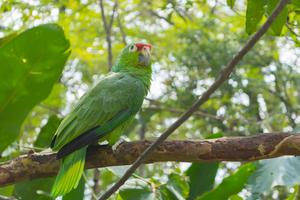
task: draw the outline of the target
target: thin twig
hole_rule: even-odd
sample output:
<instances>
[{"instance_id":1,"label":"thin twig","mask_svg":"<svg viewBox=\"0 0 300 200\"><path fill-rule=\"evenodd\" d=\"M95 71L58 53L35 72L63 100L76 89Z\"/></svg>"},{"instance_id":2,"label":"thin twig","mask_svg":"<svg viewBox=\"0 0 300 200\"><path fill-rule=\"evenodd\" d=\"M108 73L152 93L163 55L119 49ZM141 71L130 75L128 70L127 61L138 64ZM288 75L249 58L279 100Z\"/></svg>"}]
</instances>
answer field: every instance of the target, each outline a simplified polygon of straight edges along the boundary
<instances>
[{"instance_id":1,"label":"thin twig","mask_svg":"<svg viewBox=\"0 0 300 200\"><path fill-rule=\"evenodd\" d=\"M160 111L164 111L176 114L180 114L184 113L185 110L181 109L172 108L168 108L159 106L151 106L144 109L147 110L151 110ZM200 111L197 111L193 113L194 116L201 117L206 117L216 120L220 121L224 121L224 118L222 117L216 116L209 113L204 112Z\"/></svg>"},{"instance_id":2,"label":"thin twig","mask_svg":"<svg viewBox=\"0 0 300 200\"><path fill-rule=\"evenodd\" d=\"M142 108L146 110L151 110L164 111L172 113L180 114L184 113L185 109L181 109L171 108L167 106L169 105L164 105L163 103L153 99L145 98L147 100L151 103L149 104L154 104L154 106L150 105L149 107ZM221 116L217 116L209 113L199 109L193 113L194 116L203 117L207 117L216 120L220 121L224 121L225 119L225 118Z\"/></svg>"},{"instance_id":3,"label":"thin twig","mask_svg":"<svg viewBox=\"0 0 300 200\"><path fill-rule=\"evenodd\" d=\"M146 149L121 178L108 190L98 199L100 200L104 200L108 199L111 195L117 191L134 172L146 159L148 155L152 152L171 134L183 123L197 110L199 106L206 102L214 91L216 90L227 80L237 64L253 47L266 32L272 23L289 1L290 0L281 0L271 15L260 29L249 39L245 45L233 58L226 66L219 76L215 81L201 97L178 119L150 146Z\"/></svg>"},{"instance_id":4,"label":"thin twig","mask_svg":"<svg viewBox=\"0 0 300 200\"><path fill-rule=\"evenodd\" d=\"M122 37L122 41L124 45L127 45L127 37L123 27L123 25L121 21L119 13L117 15L117 21L120 32Z\"/></svg>"},{"instance_id":5,"label":"thin twig","mask_svg":"<svg viewBox=\"0 0 300 200\"><path fill-rule=\"evenodd\" d=\"M98 168L95 168L93 172L94 172L93 175L93 184L94 184L92 188L92 200L96 200L97 198L96 194L99 194L100 190L99 183L100 172Z\"/></svg>"},{"instance_id":6,"label":"thin twig","mask_svg":"<svg viewBox=\"0 0 300 200\"><path fill-rule=\"evenodd\" d=\"M286 26L290 32L298 38L300 37L300 34L296 33L290 26L287 22L286 25Z\"/></svg>"},{"instance_id":7,"label":"thin twig","mask_svg":"<svg viewBox=\"0 0 300 200\"><path fill-rule=\"evenodd\" d=\"M156 12L152 10L149 10L148 12L155 17L156 17L163 20L169 24L171 25L175 25L174 22L173 22L169 19L165 17L160 15Z\"/></svg>"},{"instance_id":8,"label":"thin twig","mask_svg":"<svg viewBox=\"0 0 300 200\"><path fill-rule=\"evenodd\" d=\"M116 0L114 4L112 13L110 17L110 22L108 27L110 31L111 31L114 19L117 7L118 7L118 0Z\"/></svg>"},{"instance_id":9,"label":"thin twig","mask_svg":"<svg viewBox=\"0 0 300 200\"><path fill-rule=\"evenodd\" d=\"M83 173L82 176L85 182L85 183L88 187L89 188L92 190L92 194L91 192L92 199L97 199L97 197L96 193L94 193L93 187L94 186L90 185L89 180L85 173Z\"/></svg>"},{"instance_id":10,"label":"thin twig","mask_svg":"<svg viewBox=\"0 0 300 200\"><path fill-rule=\"evenodd\" d=\"M108 18L106 18L104 9L103 0L99 0L100 11L101 13L101 17L104 29L105 30L108 54L108 65L109 71L111 70L112 66L112 62L113 58L112 49L111 32L114 19L117 7L118 7L118 0L115 1L113 8L112 13L109 20L109 24L107 19Z\"/></svg>"},{"instance_id":11,"label":"thin twig","mask_svg":"<svg viewBox=\"0 0 300 200\"><path fill-rule=\"evenodd\" d=\"M108 29L108 27L106 17L104 11L103 0L99 0L99 2L101 13L102 20L105 31L106 33Z\"/></svg>"}]
</instances>

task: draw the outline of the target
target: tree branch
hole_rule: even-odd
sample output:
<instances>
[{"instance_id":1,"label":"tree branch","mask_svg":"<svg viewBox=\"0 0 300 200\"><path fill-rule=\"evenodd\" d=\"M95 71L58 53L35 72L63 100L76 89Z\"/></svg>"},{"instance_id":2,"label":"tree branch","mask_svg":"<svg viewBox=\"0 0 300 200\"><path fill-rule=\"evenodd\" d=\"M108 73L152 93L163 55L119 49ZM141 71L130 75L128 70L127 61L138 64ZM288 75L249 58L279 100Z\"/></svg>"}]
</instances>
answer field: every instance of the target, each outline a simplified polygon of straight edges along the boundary
<instances>
[{"instance_id":1,"label":"tree branch","mask_svg":"<svg viewBox=\"0 0 300 200\"><path fill-rule=\"evenodd\" d=\"M177 114L181 114L184 113L185 109L183 109L171 108L170 106L166 105L165 106L162 102L152 99L146 98L144 98L150 102L150 106L142 109L147 110L164 111ZM220 121L224 121L226 119L223 117L214 115L199 109L193 113L194 116L201 117L207 117L216 120Z\"/></svg>"},{"instance_id":2,"label":"tree branch","mask_svg":"<svg viewBox=\"0 0 300 200\"><path fill-rule=\"evenodd\" d=\"M118 12L117 15L117 21L118 25L121 35L123 44L126 45L127 45L127 37L123 27L123 25L120 18L120 14Z\"/></svg>"},{"instance_id":3,"label":"tree branch","mask_svg":"<svg viewBox=\"0 0 300 200\"><path fill-rule=\"evenodd\" d=\"M91 200L97 200L97 196L96 195L100 192L100 188L99 183L100 172L98 168L95 168L93 174L93 185L92 190L93 196L92 194Z\"/></svg>"},{"instance_id":4,"label":"tree branch","mask_svg":"<svg viewBox=\"0 0 300 200\"><path fill-rule=\"evenodd\" d=\"M99 4L100 8L101 16L102 21L105 32L107 45L108 45L108 63L109 71L111 70L112 66L112 58L113 60L112 49L111 32L114 19L116 10L118 6L118 0L115 1L113 8L112 13L109 20L109 24L106 18L104 9L103 0L99 0Z\"/></svg>"},{"instance_id":5,"label":"tree branch","mask_svg":"<svg viewBox=\"0 0 300 200\"><path fill-rule=\"evenodd\" d=\"M99 4L101 13L101 16L105 32L107 33L108 27L106 17L104 11L103 0L99 0Z\"/></svg>"},{"instance_id":6,"label":"tree branch","mask_svg":"<svg viewBox=\"0 0 300 200\"><path fill-rule=\"evenodd\" d=\"M149 10L148 12L155 17L156 17L163 20L169 24L171 25L175 25L171 20L165 17L160 15L156 12L152 10Z\"/></svg>"},{"instance_id":7,"label":"tree branch","mask_svg":"<svg viewBox=\"0 0 300 200\"><path fill-rule=\"evenodd\" d=\"M185 110L181 109L172 108L168 108L160 106L150 106L143 109L147 110L162 111L164 111L176 114L180 114L184 113ZM213 119L219 121L223 121L225 120L224 117L217 116L209 113L198 110L192 114L195 116L200 117L205 117Z\"/></svg>"},{"instance_id":8,"label":"tree branch","mask_svg":"<svg viewBox=\"0 0 300 200\"><path fill-rule=\"evenodd\" d=\"M260 29L249 39L245 45L233 58L226 66L223 70L219 76L214 82L202 95L188 110L184 113L164 132L161 135L156 141L154 141L152 145L147 148L118 181L99 198L99 200L104 200L108 199L111 195L119 189L134 172L146 159L151 153L153 151L170 135L180 126L203 104L208 101L212 93L213 93L227 80L237 64L253 47L266 32L273 22L289 1L290 0L281 0L276 7L270 16Z\"/></svg>"},{"instance_id":9,"label":"tree branch","mask_svg":"<svg viewBox=\"0 0 300 200\"><path fill-rule=\"evenodd\" d=\"M187 140L183 141L165 141L157 147L145 161L145 163L164 162L168 161L189 162L205 162L228 161L251 161L276 157L287 155L300 155L300 134L278 133L280 134L270 133L247 137L227 137L216 139L192 141ZM30 153L32 154L23 155L4 163L0 164L0 185L1 187L22 181L52 176L56 175L59 168L59 162L55 157L55 153ZM86 168L95 168L111 166L116 166L132 164L142 153L147 148L153 143L150 141L137 141L135 142L125 142L119 145L114 152L109 146L93 146L88 149L86 164Z\"/></svg>"}]
</instances>

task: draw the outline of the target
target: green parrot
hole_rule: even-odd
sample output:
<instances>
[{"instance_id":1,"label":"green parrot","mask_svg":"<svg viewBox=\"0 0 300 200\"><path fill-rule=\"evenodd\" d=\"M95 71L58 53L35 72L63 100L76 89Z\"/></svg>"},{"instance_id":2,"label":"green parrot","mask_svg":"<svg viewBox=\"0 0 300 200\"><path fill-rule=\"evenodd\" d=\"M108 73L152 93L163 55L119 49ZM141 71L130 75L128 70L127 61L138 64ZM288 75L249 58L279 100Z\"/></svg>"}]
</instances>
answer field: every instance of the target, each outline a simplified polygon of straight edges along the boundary
<instances>
[{"instance_id":1,"label":"green parrot","mask_svg":"<svg viewBox=\"0 0 300 200\"><path fill-rule=\"evenodd\" d=\"M117 142L122 132L130 123L142 105L144 98L147 94L151 83L151 76L152 72L151 65L151 45L142 43L132 43L124 48L118 57L117 60L110 73L83 96L74 108L64 119L59 126L52 140L51 145L52 150L57 151L57 159L61 159L61 166L52 189L51 193L53 197L64 195L77 187L83 173L85 163L85 159L88 146L96 141L107 141L111 145Z\"/></svg>"}]
</instances>

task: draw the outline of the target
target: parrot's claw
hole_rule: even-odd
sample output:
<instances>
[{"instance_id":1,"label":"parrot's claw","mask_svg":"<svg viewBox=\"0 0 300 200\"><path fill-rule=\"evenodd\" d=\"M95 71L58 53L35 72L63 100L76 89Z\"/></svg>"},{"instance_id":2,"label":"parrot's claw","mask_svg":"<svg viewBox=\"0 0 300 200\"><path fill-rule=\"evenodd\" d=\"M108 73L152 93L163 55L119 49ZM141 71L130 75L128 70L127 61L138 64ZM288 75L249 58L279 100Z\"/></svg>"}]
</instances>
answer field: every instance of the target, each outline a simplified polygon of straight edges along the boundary
<instances>
[{"instance_id":1,"label":"parrot's claw","mask_svg":"<svg viewBox=\"0 0 300 200\"><path fill-rule=\"evenodd\" d=\"M122 138L120 138L112 147L113 152L115 153L117 150L118 146L124 142L127 142Z\"/></svg>"}]
</instances>

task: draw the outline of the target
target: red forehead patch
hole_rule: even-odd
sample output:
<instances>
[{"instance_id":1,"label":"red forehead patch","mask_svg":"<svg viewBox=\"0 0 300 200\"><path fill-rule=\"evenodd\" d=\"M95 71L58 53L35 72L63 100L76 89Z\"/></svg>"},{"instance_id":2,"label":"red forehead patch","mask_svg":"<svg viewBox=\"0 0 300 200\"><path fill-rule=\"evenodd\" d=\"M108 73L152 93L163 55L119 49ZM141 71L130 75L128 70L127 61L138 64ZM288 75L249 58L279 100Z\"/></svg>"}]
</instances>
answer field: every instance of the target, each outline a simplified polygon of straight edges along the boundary
<instances>
[{"instance_id":1,"label":"red forehead patch","mask_svg":"<svg viewBox=\"0 0 300 200\"><path fill-rule=\"evenodd\" d=\"M137 50L141 50L143 47L147 47L151 49L152 47L152 45L151 44L137 43L134 45L139 49Z\"/></svg>"}]
</instances>

